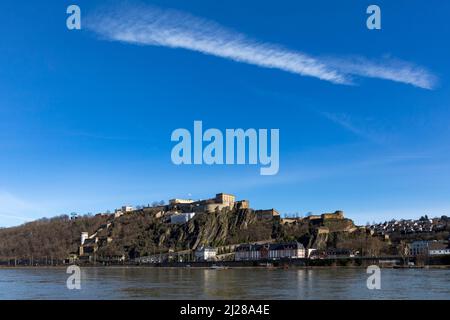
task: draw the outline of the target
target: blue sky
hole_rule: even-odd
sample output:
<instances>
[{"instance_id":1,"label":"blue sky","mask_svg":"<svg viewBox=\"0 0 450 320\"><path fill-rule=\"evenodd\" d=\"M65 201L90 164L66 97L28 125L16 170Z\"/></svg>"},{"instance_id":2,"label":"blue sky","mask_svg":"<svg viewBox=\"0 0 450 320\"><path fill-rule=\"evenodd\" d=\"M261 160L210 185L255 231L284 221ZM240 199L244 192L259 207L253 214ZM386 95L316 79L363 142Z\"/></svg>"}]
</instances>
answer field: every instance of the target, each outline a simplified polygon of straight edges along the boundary
<instances>
[{"instance_id":1,"label":"blue sky","mask_svg":"<svg viewBox=\"0 0 450 320\"><path fill-rule=\"evenodd\" d=\"M376 1L382 11L382 31L369 31L365 25L368 1L200 1L129 1L120 6L113 2L76 0L82 11L82 31L70 31L65 27L67 0L33 3L6 0L0 4L0 159L0 226L18 225L27 220L73 212L96 213L128 204L144 204L176 197L206 198L222 191L236 194L239 199L249 199L254 208L276 208L283 213L329 212L340 209L360 224L394 218L450 214L450 126L450 58L448 11L450 4L443 1ZM260 176L257 166L174 166L171 161L171 132L178 128L192 129L194 120L202 120L205 128L280 128L280 172L275 176ZM177 36L154 40L171 27L179 27ZM216 39L232 45L227 53L213 43ZM273 55L282 53L272 69L266 65ZM156 17L162 23L148 26L146 19ZM303 57L311 58L313 62L304 66ZM199 36L213 41L197 43ZM160 33L151 33L155 25Z\"/></svg>"}]
</instances>

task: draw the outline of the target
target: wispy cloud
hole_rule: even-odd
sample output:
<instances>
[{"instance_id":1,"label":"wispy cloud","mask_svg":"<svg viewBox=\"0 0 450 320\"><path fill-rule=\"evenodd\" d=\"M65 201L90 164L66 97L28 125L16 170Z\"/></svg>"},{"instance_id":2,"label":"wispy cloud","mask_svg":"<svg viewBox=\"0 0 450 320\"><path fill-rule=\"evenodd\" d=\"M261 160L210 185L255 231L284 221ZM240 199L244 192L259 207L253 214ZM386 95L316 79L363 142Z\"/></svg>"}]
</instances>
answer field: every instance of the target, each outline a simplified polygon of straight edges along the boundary
<instances>
[{"instance_id":1,"label":"wispy cloud","mask_svg":"<svg viewBox=\"0 0 450 320\"><path fill-rule=\"evenodd\" d=\"M151 6L132 6L128 5L100 11L89 16L85 20L85 27L109 40L143 45L160 46L185 49L267 68L274 68L300 75L313 77L337 84L353 84L353 76L360 76L391 80L408 84L427 89L433 88L436 78L425 69L405 62L398 61L387 64L372 62L362 58L346 60L342 59L321 59L295 50L291 50L279 45L257 41L252 39L245 35L226 28L214 22L173 10L164 10Z\"/></svg>"},{"instance_id":2,"label":"wispy cloud","mask_svg":"<svg viewBox=\"0 0 450 320\"><path fill-rule=\"evenodd\" d=\"M9 225L13 222L13 224L18 223L34 220L30 217L25 216L33 210L34 206L20 198L8 192L4 191L0 191L0 217L3 219L0 219L0 226ZM9 222L4 222L6 218Z\"/></svg>"},{"instance_id":3,"label":"wispy cloud","mask_svg":"<svg viewBox=\"0 0 450 320\"><path fill-rule=\"evenodd\" d=\"M382 144L385 140L385 134L381 132L375 132L368 128L367 124L360 124L359 126L355 124L355 120L347 114L339 114L327 112L319 112L320 115L341 127L350 132L351 132L357 136L361 137L370 141L377 144Z\"/></svg>"},{"instance_id":4,"label":"wispy cloud","mask_svg":"<svg viewBox=\"0 0 450 320\"><path fill-rule=\"evenodd\" d=\"M25 217L14 215L15 214L10 214L0 213L0 217L10 219L17 221L28 222L28 221L32 221L34 219Z\"/></svg>"},{"instance_id":5,"label":"wispy cloud","mask_svg":"<svg viewBox=\"0 0 450 320\"><path fill-rule=\"evenodd\" d=\"M327 64L345 73L364 77L384 79L407 84L426 89L433 89L436 85L439 79L425 68L411 63L392 58L386 57L383 58L378 61L370 60L366 58L353 56L345 59L341 58L333 58L326 60Z\"/></svg>"}]
</instances>

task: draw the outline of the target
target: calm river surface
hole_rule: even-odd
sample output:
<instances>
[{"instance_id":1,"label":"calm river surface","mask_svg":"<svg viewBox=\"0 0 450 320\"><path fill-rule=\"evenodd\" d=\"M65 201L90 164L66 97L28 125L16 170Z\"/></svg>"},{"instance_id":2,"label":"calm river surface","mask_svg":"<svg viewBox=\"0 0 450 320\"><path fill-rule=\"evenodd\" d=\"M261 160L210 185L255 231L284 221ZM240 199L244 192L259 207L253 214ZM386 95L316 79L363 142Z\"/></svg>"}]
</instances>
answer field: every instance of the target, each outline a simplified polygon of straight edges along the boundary
<instances>
[{"instance_id":1,"label":"calm river surface","mask_svg":"<svg viewBox=\"0 0 450 320\"><path fill-rule=\"evenodd\" d=\"M450 269L413 269L409 270L389 269L381 269L381 290L368 290L366 284L367 276L365 269L353 268L269 270L265 269L229 269L223 270L201 269L122 268L83 268L81 274L81 290L67 290L66 281L69 276L64 269L53 268L49 269L0 269L0 299L150 299L450 299Z\"/></svg>"}]
</instances>

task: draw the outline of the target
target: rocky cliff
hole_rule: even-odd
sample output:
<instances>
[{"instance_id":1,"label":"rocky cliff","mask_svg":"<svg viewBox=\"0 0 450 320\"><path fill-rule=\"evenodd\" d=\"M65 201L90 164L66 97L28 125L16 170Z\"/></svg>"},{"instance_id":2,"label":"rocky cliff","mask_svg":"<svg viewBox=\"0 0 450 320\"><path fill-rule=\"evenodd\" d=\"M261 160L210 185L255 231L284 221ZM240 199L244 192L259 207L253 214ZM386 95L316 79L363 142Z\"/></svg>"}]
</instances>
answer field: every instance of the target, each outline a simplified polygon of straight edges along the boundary
<instances>
[{"instance_id":1,"label":"rocky cliff","mask_svg":"<svg viewBox=\"0 0 450 320\"><path fill-rule=\"evenodd\" d=\"M137 212L115 219L112 225L111 230L107 236L113 238L112 242L100 248L99 254L121 254L124 250L132 257L147 255L159 252L165 252L171 249L175 251L194 249L202 245L218 247L239 243L253 242L271 239L274 226L273 221L259 221L252 210L248 209L233 210L224 209L211 213L199 213L187 223L180 225L167 223L163 218L156 219L152 212Z\"/></svg>"}]
</instances>

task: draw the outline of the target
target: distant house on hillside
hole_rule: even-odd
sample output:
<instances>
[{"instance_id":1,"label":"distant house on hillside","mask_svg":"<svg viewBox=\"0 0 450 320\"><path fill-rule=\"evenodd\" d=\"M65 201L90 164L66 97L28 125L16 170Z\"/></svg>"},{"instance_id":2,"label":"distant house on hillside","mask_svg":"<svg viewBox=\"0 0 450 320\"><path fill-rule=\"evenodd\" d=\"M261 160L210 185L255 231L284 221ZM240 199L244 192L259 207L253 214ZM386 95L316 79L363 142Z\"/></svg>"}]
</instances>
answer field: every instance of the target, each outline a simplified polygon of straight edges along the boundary
<instances>
[{"instance_id":1,"label":"distant house on hillside","mask_svg":"<svg viewBox=\"0 0 450 320\"><path fill-rule=\"evenodd\" d=\"M121 210L117 209L116 209L114 214L114 218L118 218L124 214Z\"/></svg>"},{"instance_id":2,"label":"distant house on hillside","mask_svg":"<svg viewBox=\"0 0 450 320\"><path fill-rule=\"evenodd\" d=\"M134 208L131 206L122 206L122 210L120 210L124 213L125 213L129 212L134 211Z\"/></svg>"},{"instance_id":3,"label":"distant house on hillside","mask_svg":"<svg viewBox=\"0 0 450 320\"><path fill-rule=\"evenodd\" d=\"M186 223L190 220L195 216L195 213L191 212L192 213L177 213L170 216L170 220L171 224L182 224Z\"/></svg>"},{"instance_id":4,"label":"distant house on hillside","mask_svg":"<svg viewBox=\"0 0 450 320\"><path fill-rule=\"evenodd\" d=\"M274 209L270 209L268 210L256 210L255 213L256 215L258 220L271 220L277 217L280 217L280 215L278 211Z\"/></svg>"}]
</instances>

